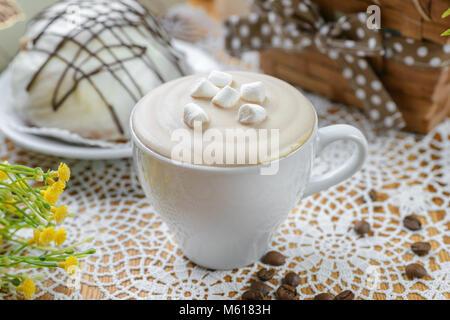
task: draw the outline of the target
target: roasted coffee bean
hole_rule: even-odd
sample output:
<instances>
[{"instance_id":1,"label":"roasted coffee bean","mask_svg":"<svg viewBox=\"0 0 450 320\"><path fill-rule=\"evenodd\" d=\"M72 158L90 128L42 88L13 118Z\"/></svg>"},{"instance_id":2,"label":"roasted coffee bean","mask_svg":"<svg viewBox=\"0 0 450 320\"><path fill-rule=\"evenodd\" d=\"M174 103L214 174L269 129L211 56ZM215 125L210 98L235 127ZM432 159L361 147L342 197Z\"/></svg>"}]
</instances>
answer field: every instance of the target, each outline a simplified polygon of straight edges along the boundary
<instances>
[{"instance_id":1,"label":"roasted coffee bean","mask_svg":"<svg viewBox=\"0 0 450 320\"><path fill-rule=\"evenodd\" d=\"M251 285L251 289L254 290L259 291L262 295L263 297L267 296L270 292L271 288L262 282L257 280L254 280Z\"/></svg>"},{"instance_id":2,"label":"roasted coffee bean","mask_svg":"<svg viewBox=\"0 0 450 320\"><path fill-rule=\"evenodd\" d=\"M316 295L314 298L314 300L332 300L334 299L333 295L332 295L328 293L323 293Z\"/></svg>"},{"instance_id":3,"label":"roasted coffee bean","mask_svg":"<svg viewBox=\"0 0 450 320\"><path fill-rule=\"evenodd\" d=\"M412 215L408 215L410 216L406 216L403 221L404 226L408 229L414 231L420 230L422 225L419 219Z\"/></svg>"},{"instance_id":4,"label":"roasted coffee bean","mask_svg":"<svg viewBox=\"0 0 450 320\"><path fill-rule=\"evenodd\" d=\"M282 281L283 284L285 284L289 285L293 287L297 287L299 285L300 281L300 277L294 272L288 272L290 273L286 274Z\"/></svg>"},{"instance_id":5,"label":"roasted coffee bean","mask_svg":"<svg viewBox=\"0 0 450 320\"><path fill-rule=\"evenodd\" d=\"M355 232L359 235L363 235L369 232L370 230L370 224L363 220L361 221L357 221L355 224L354 228Z\"/></svg>"},{"instance_id":6,"label":"roasted coffee bean","mask_svg":"<svg viewBox=\"0 0 450 320\"><path fill-rule=\"evenodd\" d=\"M417 278L422 278L427 275L427 273L424 267L419 264L415 263L413 263L408 265L407 265L405 269L405 272L408 278L412 279Z\"/></svg>"},{"instance_id":7,"label":"roasted coffee bean","mask_svg":"<svg viewBox=\"0 0 450 320\"><path fill-rule=\"evenodd\" d=\"M264 297L263 296L260 291L249 289L251 290L247 290L242 296L242 300L263 300Z\"/></svg>"},{"instance_id":8,"label":"roasted coffee bean","mask_svg":"<svg viewBox=\"0 0 450 320\"><path fill-rule=\"evenodd\" d=\"M260 270L259 270L257 274L257 277L262 281L267 281L273 278L274 274L274 270L272 269L268 269L264 268Z\"/></svg>"},{"instance_id":9,"label":"roasted coffee bean","mask_svg":"<svg viewBox=\"0 0 450 320\"><path fill-rule=\"evenodd\" d=\"M297 293L296 289L290 285L284 284L277 289L275 295L278 300L295 300Z\"/></svg>"},{"instance_id":10,"label":"roasted coffee bean","mask_svg":"<svg viewBox=\"0 0 450 320\"><path fill-rule=\"evenodd\" d=\"M372 188L369 192L369 196L371 200L375 202L376 201L378 200L377 191L373 189Z\"/></svg>"},{"instance_id":11,"label":"roasted coffee bean","mask_svg":"<svg viewBox=\"0 0 450 320\"><path fill-rule=\"evenodd\" d=\"M411 247L412 251L416 254L420 256L423 256L427 254L431 250L431 246L429 242L417 242L411 245Z\"/></svg>"},{"instance_id":12,"label":"roasted coffee bean","mask_svg":"<svg viewBox=\"0 0 450 320\"><path fill-rule=\"evenodd\" d=\"M354 298L355 297L353 292L349 290L344 290L336 296L335 296L334 300L353 300Z\"/></svg>"},{"instance_id":13,"label":"roasted coffee bean","mask_svg":"<svg viewBox=\"0 0 450 320\"><path fill-rule=\"evenodd\" d=\"M276 266L280 266L284 264L286 259L286 257L280 253L276 251L269 251L269 252L265 254L261 261L266 264Z\"/></svg>"}]
</instances>

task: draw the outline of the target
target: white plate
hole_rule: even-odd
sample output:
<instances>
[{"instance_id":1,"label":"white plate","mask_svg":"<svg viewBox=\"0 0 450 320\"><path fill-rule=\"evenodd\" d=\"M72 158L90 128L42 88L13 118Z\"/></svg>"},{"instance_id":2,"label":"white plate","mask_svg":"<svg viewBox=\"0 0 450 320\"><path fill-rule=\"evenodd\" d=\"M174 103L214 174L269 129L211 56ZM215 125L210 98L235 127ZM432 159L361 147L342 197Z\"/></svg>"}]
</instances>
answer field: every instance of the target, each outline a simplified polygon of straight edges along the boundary
<instances>
[{"instance_id":1,"label":"white plate","mask_svg":"<svg viewBox=\"0 0 450 320\"><path fill-rule=\"evenodd\" d=\"M71 144L55 139L23 132L18 130L9 124L10 116L6 122L5 117L0 117L0 129L4 134L7 137L20 147L35 152L57 157L77 159L94 160L113 159L128 158L132 156L132 149L130 144L123 144L125 145L111 148L86 146ZM205 73L214 69L220 69L219 65L210 55L190 44L176 40L173 44L179 50L185 53L188 62L196 73ZM0 89L5 88L9 83L6 79L7 75L5 71L0 77ZM0 110L4 108L0 105Z\"/></svg>"}]
</instances>

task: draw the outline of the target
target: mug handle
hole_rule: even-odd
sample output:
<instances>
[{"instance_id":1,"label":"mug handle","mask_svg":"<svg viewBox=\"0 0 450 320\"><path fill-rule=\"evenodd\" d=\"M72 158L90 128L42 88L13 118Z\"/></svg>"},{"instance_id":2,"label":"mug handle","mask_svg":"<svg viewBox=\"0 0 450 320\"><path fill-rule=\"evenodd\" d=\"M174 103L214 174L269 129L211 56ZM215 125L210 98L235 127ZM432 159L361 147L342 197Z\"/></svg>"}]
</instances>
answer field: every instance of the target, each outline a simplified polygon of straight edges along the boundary
<instances>
[{"instance_id":1,"label":"mug handle","mask_svg":"<svg viewBox=\"0 0 450 320\"><path fill-rule=\"evenodd\" d=\"M319 129L318 134L318 142L316 155L320 154L326 146L335 141L340 140L347 140L354 141L357 146L356 152L340 167L319 177L311 177L303 196L306 197L321 191L337 184L351 177L355 173L361 169L368 155L368 146L367 141L361 131L354 127L349 125L333 125Z\"/></svg>"}]
</instances>

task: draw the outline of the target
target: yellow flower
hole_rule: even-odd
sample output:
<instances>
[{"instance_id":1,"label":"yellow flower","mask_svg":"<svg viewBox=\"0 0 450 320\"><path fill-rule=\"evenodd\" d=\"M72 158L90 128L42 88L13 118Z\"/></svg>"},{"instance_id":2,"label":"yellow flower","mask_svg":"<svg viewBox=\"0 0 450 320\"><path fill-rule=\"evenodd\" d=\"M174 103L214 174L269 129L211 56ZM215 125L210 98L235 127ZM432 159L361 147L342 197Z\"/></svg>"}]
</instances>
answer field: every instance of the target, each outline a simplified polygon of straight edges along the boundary
<instances>
[{"instance_id":1,"label":"yellow flower","mask_svg":"<svg viewBox=\"0 0 450 320\"><path fill-rule=\"evenodd\" d=\"M61 195L65 188L65 182L61 181L57 181L45 190L43 195L45 200L46 201L51 204L55 204L58 200L60 195Z\"/></svg>"},{"instance_id":2,"label":"yellow flower","mask_svg":"<svg viewBox=\"0 0 450 320\"><path fill-rule=\"evenodd\" d=\"M39 243L38 241L39 246L47 246L50 242L54 240L56 232L55 231L54 227L48 227L41 232L39 238Z\"/></svg>"},{"instance_id":3,"label":"yellow flower","mask_svg":"<svg viewBox=\"0 0 450 320\"><path fill-rule=\"evenodd\" d=\"M64 190L66 187L66 183L64 181L60 180L57 181L50 187L55 188L53 189L61 194Z\"/></svg>"},{"instance_id":4,"label":"yellow flower","mask_svg":"<svg viewBox=\"0 0 450 320\"><path fill-rule=\"evenodd\" d=\"M44 197L45 201L46 201L51 204L55 204L58 200L59 199L59 195L54 189L50 188L48 188L44 193Z\"/></svg>"},{"instance_id":5,"label":"yellow flower","mask_svg":"<svg viewBox=\"0 0 450 320\"><path fill-rule=\"evenodd\" d=\"M39 240L41 233L41 231L37 229L36 228L33 232L33 238L29 239L28 242L29 245L36 244L40 243L39 242Z\"/></svg>"},{"instance_id":6,"label":"yellow flower","mask_svg":"<svg viewBox=\"0 0 450 320\"><path fill-rule=\"evenodd\" d=\"M67 182L70 178L70 168L64 163L60 163L58 170L58 176L61 181Z\"/></svg>"},{"instance_id":7,"label":"yellow flower","mask_svg":"<svg viewBox=\"0 0 450 320\"><path fill-rule=\"evenodd\" d=\"M52 218L54 219L57 224L61 224L65 219L67 216L67 207L66 205L62 205L58 208L52 207L51 210L54 214Z\"/></svg>"},{"instance_id":8,"label":"yellow flower","mask_svg":"<svg viewBox=\"0 0 450 320\"><path fill-rule=\"evenodd\" d=\"M35 229L33 233L33 238L36 244L37 243L39 242L40 234L41 236L41 231L39 229Z\"/></svg>"},{"instance_id":9,"label":"yellow flower","mask_svg":"<svg viewBox=\"0 0 450 320\"><path fill-rule=\"evenodd\" d=\"M59 262L58 265L59 267L64 268L66 272L70 275L73 275L76 271L78 267L78 262L77 258L73 256L68 256L70 257L66 258L65 262Z\"/></svg>"},{"instance_id":10,"label":"yellow flower","mask_svg":"<svg viewBox=\"0 0 450 320\"><path fill-rule=\"evenodd\" d=\"M17 291L22 292L23 292L24 297L27 299L29 299L34 295L35 291L35 285L32 279L28 278L27 278L22 285L21 285L17 287Z\"/></svg>"},{"instance_id":11,"label":"yellow flower","mask_svg":"<svg viewBox=\"0 0 450 320\"><path fill-rule=\"evenodd\" d=\"M3 171L0 170L0 181L4 181L8 179L8 178L7 174Z\"/></svg>"},{"instance_id":12,"label":"yellow flower","mask_svg":"<svg viewBox=\"0 0 450 320\"><path fill-rule=\"evenodd\" d=\"M9 199L11 200L7 200L3 202L3 205L5 209L10 211L12 212L16 210L16 208L11 204L14 204L16 201L13 199Z\"/></svg>"},{"instance_id":13,"label":"yellow flower","mask_svg":"<svg viewBox=\"0 0 450 320\"><path fill-rule=\"evenodd\" d=\"M50 177L47 177L45 182L47 186L48 185L50 186L53 185L55 182L55 180Z\"/></svg>"},{"instance_id":14,"label":"yellow flower","mask_svg":"<svg viewBox=\"0 0 450 320\"><path fill-rule=\"evenodd\" d=\"M63 227L56 232L54 239L54 243L55 241L56 246L61 246L63 244L66 239L67 234L65 229Z\"/></svg>"},{"instance_id":15,"label":"yellow flower","mask_svg":"<svg viewBox=\"0 0 450 320\"><path fill-rule=\"evenodd\" d=\"M16 187L26 189L28 188L28 186L24 181L20 180L21 181L16 181L14 184Z\"/></svg>"}]
</instances>

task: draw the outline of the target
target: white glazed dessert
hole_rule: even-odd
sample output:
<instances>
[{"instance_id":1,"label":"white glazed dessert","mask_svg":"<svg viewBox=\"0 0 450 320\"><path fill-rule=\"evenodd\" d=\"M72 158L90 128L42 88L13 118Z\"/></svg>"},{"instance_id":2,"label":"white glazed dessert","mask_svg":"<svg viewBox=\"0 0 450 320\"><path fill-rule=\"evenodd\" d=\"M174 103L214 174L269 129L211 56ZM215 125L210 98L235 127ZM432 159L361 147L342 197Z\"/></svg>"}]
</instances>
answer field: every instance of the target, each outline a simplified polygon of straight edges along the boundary
<instances>
[{"instance_id":1,"label":"white glazed dessert","mask_svg":"<svg viewBox=\"0 0 450 320\"><path fill-rule=\"evenodd\" d=\"M196 155L205 157L205 151L212 140L205 140L205 134L209 129L214 129L226 136L226 131L230 129L268 129L267 143L269 150L266 156L258 157L257 163L267 162L274 159L272 155L277 154L277 158L284 157L301 146L311 136L315 123L315 112L309 100L296 89L285 82L270 76L255 73L232 71L226 73L232 76L232 84L228 87L219 88L210 82L205 82L209 75L197 75L181 78L167 83L153 90L138 103L132 115L132 125L138 139L147 147L153 151L167 158L174 158L172 151L179 145L180 141L174 138L179 129L185 129L194 141L202 140L202 148L194 148L195 141L191 144L192 150L192 162ZM240 141L236 139L225 143L235 150L245 150L246 156L246 163L213 163L205 160L206 165L219 166L250 165L248 154L254 146L249 145L248 140ZM270 129L279 129L278 153L273 153L270 133ZM194 125L195 119L202 123L203 135L199 136L195 134ZM264 143L264 137L258 136L257 149L260 143ZM236 91L239 99L234 103ZM224 93L223 90L233 90Z\"/></svg>"},{"instance_id":2,"label":"white glazed dessert","mask_svg":"<svg viewBox=\"0 0 450 320\"><path fill-rule=\"evenodd\" d=\"M147 10L136 0L70 0L57 3L38 14L29 26L24 38L22 49L11 64L12 84L14 106L21 116L30 126L65 129L86 138L99 139L113 141L129 139L129 116L133 107L143 95L160 84L187 74L188 70L180 54L171 47L167 36Z\"/></svg>"}]
</instances>

